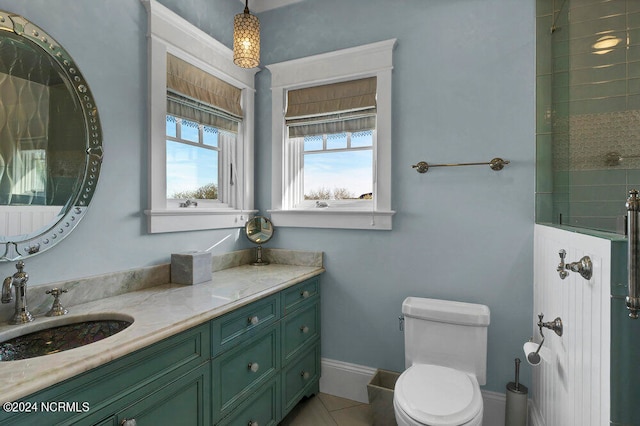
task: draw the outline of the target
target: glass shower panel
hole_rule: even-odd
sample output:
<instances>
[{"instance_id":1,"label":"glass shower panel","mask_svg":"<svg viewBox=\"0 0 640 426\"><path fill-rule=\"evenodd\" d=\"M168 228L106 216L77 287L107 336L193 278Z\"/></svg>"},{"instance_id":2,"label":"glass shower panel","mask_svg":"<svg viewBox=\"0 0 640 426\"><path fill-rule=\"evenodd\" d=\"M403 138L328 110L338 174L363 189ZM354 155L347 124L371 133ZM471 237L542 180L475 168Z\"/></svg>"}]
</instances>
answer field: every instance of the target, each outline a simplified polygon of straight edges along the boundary
<instances>
[{"instance_id":1,"label":"glass shower panel","mask_svg":"<svg viewBox=\"0 0 640 426\"><path fill-rule=\"evenodd\" d=\"M536 221L620 233L624 233L626 211L624 205L629 189L640 189L640 0L538 0L537 6L537 136Z\"/></svg>"}]
</instances>

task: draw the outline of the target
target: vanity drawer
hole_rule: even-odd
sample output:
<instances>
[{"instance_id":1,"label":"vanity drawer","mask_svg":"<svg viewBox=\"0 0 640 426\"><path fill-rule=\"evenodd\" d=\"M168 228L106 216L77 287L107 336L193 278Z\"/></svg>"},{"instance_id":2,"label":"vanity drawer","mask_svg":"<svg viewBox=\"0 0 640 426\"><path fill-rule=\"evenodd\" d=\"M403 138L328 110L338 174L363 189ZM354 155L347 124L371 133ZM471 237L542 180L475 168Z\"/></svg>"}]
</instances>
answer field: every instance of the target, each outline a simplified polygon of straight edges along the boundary
<instances>
[{"instance_id":1,"label":"vanity drawer","mask_svg":"<svg viewBox=\"0 0 640 426\"><path fill-rule=\"evenodd\" d=\"M284 413L289 412L303 396L307 395L313 392L317 392L318 380L320 376L320 344L318 342L307 351L293 361L285 370L283 374L283 407Z\"/></svg>"},{"instance_id":2,"label":"vanity drawer","mask_svg":"<svg viewBox=\"0 0 640 426\"><path fill-rule=\"evenodd\" d=\"M319 294L319 278L313 278L302 282L282 292L283 304L283 311L285 315L295 310L305 302L310 299Z\"/></svg>"},{"instance_id":3,"label":"vanity drawer","mask_svg":"<svg viewBox=\"0 0 640 426\"><path fill-rule=\"evenodd\" d=\"M237 310L224 315L212 321L212 354L215 356L249 338L256 335L258 331L263 329L277 320L280 316L279 299L278 295L274 295L250 304Z\"/></svg>"},{"instance_id":4,"label":"vanity drawer","mask_svg":"<svg viewBox=\"0 0 640 426\"><path fill-rule=\"evenodd\" d=\"M222 418L241 402L251 395L257 388L274 377L280 366L279 336L280 332L279 326L275 325L269 329L265 330L261 335L234 348L212 360L213 394L213 414L214 422Z\"/></svg>"},{"instance_id":5,"label":"vanity drawer","mask_svg":"<svg viewBox=\"0 0 640 426\"><path fill-rule=\"evenodd\" d=\"M319 328L320 324L319 317L319 303L313 303L289 315L282 321L283 325L283 337L282 342L283 358L285 364L298 353L306 344L319 336Z\"/></svg>"},{"instance_id":6,"label":"vanity drawer","mask_svg":"<svg viewBox=\"0 0 640 426\"><path fill-rule=\"evenodd\" d=\"M260 426L276 426L279 419L280 409L279 405L280 401L279 395L280 391L280 387L279 376L270 382L244 402L228 416L218 423L220 426L246 426L255 422Z\"/></svg>"}]
</instances>

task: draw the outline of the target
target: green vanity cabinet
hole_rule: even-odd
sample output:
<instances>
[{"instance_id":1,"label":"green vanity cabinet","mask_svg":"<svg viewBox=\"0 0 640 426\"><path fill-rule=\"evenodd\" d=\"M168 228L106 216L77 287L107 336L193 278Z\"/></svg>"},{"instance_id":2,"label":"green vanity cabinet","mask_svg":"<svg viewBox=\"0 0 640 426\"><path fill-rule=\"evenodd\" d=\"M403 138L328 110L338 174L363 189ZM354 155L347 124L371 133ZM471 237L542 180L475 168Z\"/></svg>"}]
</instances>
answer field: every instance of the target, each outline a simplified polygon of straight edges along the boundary
<instances>
[{"instance_id":1,"label":"green vanity cabinet","mask_svg":"<svg viewBox=\"0 0 640 426\"><path fill-rule=\"evenodd\" d=\"M315 277L253 302L185 331L21 399L22 403L62 402L76 404L73 409L18 414L0 411L0 425L90 425L111 426L126 425L128 420L134 420L137 426L185 425L189 426L232 425L276 425L303 397L319 392L320 364L320 307L319 278Z\"/></svg>"},{"instance_id":2,"label":"green vanity cabinet","mask_svg":"<svg viewBox=\"0 0 640 426\"><path fill-rule=\"evenodd\" d=\"M213 423L217 425L276 425L303 397L319 392L320 364L320 312L319 279L316 277L302 282L266 298L238 309L212 321L212 333L226 328L234 331L221 337L212 336L214 358L212 364ZM221 352L220 346L227 344L227 348Z\"/></svg>"},{"instance_id":3,"label":"green vanity cabinet","mask_svg":"<svg viewBox=\"0 0 640 426\"><path fill-rule=\"evenodd\" d=\"M210 425L210 410L208 402L210 395L210 324L206 323L93 369L24 398L20 402L32 403L39 407L38 412L26 413L14 413L0 412L0 425L34 425L43 426L55 424L116 424L119 413L140 412L151 413L153 417L162 415L163 403L173 407L197 394L202 402L198 410L181 410L186 416L180 424L191 425ZM42 408L53 402L71 403L65 409L46 412ZM137 422L141 426L146 423Z\"/></svg>"}]
</instances>

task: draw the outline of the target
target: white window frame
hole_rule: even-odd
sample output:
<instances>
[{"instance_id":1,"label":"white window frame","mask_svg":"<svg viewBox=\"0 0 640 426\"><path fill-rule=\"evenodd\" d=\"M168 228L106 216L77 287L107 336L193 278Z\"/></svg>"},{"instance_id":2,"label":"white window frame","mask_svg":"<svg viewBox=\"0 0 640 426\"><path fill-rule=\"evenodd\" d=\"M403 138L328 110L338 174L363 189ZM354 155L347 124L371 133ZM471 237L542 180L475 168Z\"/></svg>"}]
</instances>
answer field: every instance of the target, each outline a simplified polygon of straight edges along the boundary
<instances>
[{"instance_id":1,"label":"white window frame","mask_svg":"<svg viewBox=\"0 0 640 426\"><path fill-rule=\"evenodd\" d=\"M275 225L295 227L359 229L392 230L392 217L395 211L391 210L391 157L392 139L391 118L392 52L396 44L396 39L384 41L279 63L268 65L272 78L272 209L268 210ZM287 91L297 89L358 79L373 76L377 77L377 122L373 150L373 203L370 209L341 208L339 204L325 208L309 209L299 209L288 207L285 197L288 187L294 180L291 172L294 168L286 166L291 159L285 158L284 144L286 127L284 117L286 110Z\"/></svg>"},{"instance_id":2,"label":"white window frame","mask_svg":"<svg viewBox=\"0 0 640 426\"><path fill-rule=\"evenodd\" d=\"M141 0L147 9L149 17L148 43L149 98L149 166L149 208L145 211L148 221L148 232L153 233L243 227L248 214L257 212L253 210L254 196L254 130L255 90L254 76L258 69L244 69L233 64L233 52L228 48L155 0ZM238 130L235 169L234 193L231 198L236 201L234 205L217 205L182 208L173 206L166 196L166 103L167 97L166 70L168 53L173 55L242 90L241 101L244 116Z\"/></svg>"}]
</instances>

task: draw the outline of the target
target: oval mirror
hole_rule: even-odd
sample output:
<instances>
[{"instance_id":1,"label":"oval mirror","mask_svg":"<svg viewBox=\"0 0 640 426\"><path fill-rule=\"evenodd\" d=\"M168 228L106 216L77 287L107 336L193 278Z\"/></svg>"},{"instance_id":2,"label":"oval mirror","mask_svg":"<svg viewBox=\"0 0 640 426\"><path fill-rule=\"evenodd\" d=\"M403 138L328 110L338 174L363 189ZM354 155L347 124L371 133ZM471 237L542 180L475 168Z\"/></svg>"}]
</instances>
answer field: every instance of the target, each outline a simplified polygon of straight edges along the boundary
<instances>
[{"instance_id":1,"label":"oval mirror","mask_svg":"<svg viewBox=\"0 0 640 426\"><path fill-rule=\"evenodd\" d=\"M84 215L93 195L98 180L103 153L101 128L95 102L87 83L69 54L46 32L21 16L0 10L0 260L16 260L40 253L54 246L69 234Z\"/></svg>"},{"instance_id":2,"label":"oval mirror","mask_svg":"<svg viewBox=\"0 0 640 426\"><path fill-rule=\"evenodd\" d=\"M269 241L273 237L274 229L272 222L268 218L261 216L255 216L247 221L245 225L245 233L248 239L254 243L258 244L257 251L257 258L253 265L259 266L269 264L262 259L262 249L261 245Z\"/></svg>"}]
</instances>

